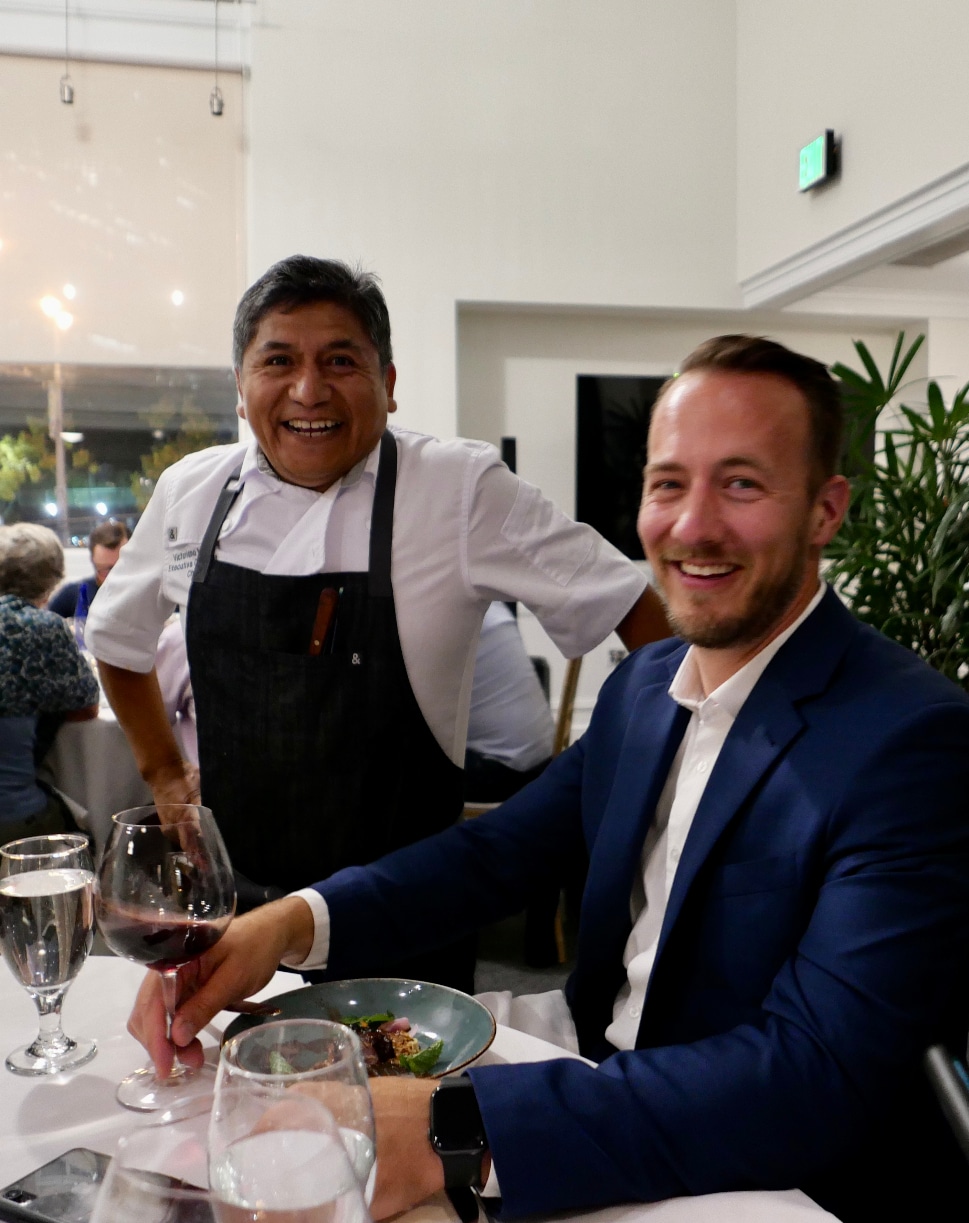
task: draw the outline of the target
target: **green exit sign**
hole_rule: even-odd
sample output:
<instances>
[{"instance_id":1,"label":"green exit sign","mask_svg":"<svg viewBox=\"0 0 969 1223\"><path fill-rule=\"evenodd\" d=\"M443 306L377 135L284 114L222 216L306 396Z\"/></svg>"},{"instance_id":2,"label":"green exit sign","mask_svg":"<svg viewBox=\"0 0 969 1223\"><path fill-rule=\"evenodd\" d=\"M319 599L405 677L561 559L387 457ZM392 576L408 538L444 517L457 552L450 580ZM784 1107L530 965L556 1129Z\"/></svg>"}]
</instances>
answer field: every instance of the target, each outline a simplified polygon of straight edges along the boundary
<instances>
[{"instance_id":1,"label":"green exit sign","mask_svg":"<svg viewBox=\"0 0 969 1223\"><path fill-rule=\"evenodd\" d=\"M832 129L827 129L824 133L800 149L799 158L799 190L803 192L812 189L829 180L838 172L839 148Z\"/></svg>"}]
</instances>

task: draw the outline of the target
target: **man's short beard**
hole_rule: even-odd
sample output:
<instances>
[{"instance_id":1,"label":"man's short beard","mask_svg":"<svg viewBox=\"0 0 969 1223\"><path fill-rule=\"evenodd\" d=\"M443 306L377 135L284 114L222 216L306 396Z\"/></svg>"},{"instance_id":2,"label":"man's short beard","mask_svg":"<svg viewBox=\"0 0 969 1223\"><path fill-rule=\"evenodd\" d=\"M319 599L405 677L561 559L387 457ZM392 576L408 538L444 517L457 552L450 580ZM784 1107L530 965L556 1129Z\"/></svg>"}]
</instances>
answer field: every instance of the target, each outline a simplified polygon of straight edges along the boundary
<instances>
[{"instance_id":1,"label":"man's short beard","mask_svg":"<svg viewBox=\"0 0 969 1223\"><path fill-rule=\"evenodd\" d=\"M714 607L708 622L703 622L702 613L697 613L687 622L672 611L662 588L657 589L665 607L668 621L675 635L692 645L707 649L724 649L753 644L765 638L782 619L795 600L804 581L808 552L806 537L798 542L796 563L779 579L772 583L765 582L751 592L748 612L729 619L716 619Z\"/></svg>"}]
</instances>

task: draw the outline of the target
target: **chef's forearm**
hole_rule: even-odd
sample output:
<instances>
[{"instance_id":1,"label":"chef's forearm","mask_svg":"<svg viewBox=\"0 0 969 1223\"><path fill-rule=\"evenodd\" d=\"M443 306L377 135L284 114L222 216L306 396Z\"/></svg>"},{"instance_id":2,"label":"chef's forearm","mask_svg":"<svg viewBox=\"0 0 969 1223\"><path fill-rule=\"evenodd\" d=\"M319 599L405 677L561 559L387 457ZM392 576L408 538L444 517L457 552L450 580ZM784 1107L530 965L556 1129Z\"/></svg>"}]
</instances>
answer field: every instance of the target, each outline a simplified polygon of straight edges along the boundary
<instances>
[{"instance_id":1,"label":"chef's forearm","mask_svg":"<svg viewBox=\"0 0 969 1223\"><path fill-rule=\"evenodd\" d=\"M627 649L631 651L643 645L672 636L672 631L667 621L663 605L659 597L651 586L647 586L637 601L616 628L617 633Z\"/></svg>"},{"instance_id":2,"label":"chef's forearm","mask_svg":"<svg viewBox=\"0 0 969 1223\"><path fill-rule=\"evenodd\" d=\"M182 768L183 761L165 710L155 670L144 673L134 672L99 660L99 674L104 691L127 737L140 773L150 786L167 771Z\"/></svg>"}]
</instances>

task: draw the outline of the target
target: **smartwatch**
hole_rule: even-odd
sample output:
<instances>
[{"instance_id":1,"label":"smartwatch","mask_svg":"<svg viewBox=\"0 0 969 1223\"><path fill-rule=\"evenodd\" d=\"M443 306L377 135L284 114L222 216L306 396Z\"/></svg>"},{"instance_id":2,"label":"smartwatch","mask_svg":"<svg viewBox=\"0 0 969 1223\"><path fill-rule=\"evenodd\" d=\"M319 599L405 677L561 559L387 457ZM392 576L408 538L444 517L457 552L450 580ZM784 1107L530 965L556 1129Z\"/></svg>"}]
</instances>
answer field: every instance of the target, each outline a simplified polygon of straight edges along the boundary
<instances>
[{"instance_id":1,"label":"smartwatch","mask_svg":"<svg viewBox=\"0 0 969 1223\"><path fill-rule=\"evenodd\" d=\"M487 1148L487 1140L473 1085L466 1075L444 1077L430 1098L430 1110L429 1141L443 1164L446 1189L465 1188L480 1188L483 1156Z\"/></svg>"}]
</instances>

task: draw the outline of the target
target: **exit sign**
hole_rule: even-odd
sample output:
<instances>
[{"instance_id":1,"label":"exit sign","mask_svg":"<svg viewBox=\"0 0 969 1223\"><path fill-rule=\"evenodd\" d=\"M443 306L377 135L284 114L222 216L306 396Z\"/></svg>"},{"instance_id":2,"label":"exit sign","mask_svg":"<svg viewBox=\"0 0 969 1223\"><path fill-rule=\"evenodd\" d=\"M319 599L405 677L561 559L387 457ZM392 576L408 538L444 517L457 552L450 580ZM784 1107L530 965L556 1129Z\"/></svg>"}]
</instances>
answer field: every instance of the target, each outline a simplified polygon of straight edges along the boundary
<instances>
[{"instance_id":1,"label":"exit sign","mask_svg":"<svg viewBox=\"0 0 969 1223\"><path fill-rule=\"evenodd\" d=\"M812 189L833 178L839 169L839 148L832 129L826 129L824 133L800 149L799 158L799 191L803 192Z\"/></svg>"}]
</instances>

